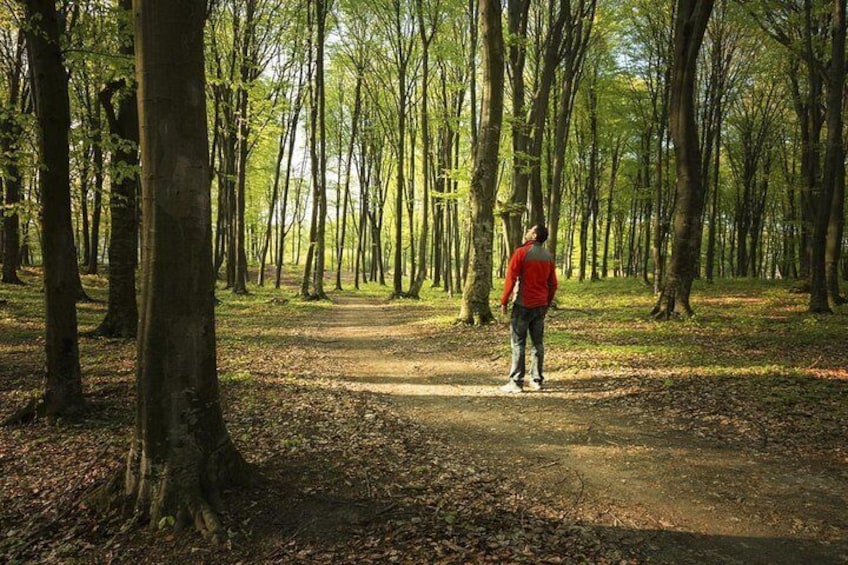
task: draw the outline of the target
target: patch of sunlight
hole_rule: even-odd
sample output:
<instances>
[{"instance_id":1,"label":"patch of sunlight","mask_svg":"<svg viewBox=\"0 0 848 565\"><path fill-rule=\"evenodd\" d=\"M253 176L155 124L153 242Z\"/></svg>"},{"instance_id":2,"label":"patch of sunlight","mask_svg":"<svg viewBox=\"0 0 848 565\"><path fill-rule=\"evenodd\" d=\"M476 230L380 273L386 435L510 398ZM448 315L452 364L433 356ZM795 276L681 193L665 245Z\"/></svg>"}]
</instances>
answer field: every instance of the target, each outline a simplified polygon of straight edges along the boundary
<instances>
[{"instance_id":1,"label":"patch of sunlight","mask_svg":"<svg viewBox=\"0 0 848 565\"><path fill-rule=\"evenodd\" d=\"M219 381L223 383L234 383L250 381L252 377L250 371L244 370L238 370L234 371L223 371L219 373Z\"/></svg>"},{"instance_id":2,"label":"patch of sunlight","mask_svg":"<svg viewBox=\"0 0 848 565\"><path fill-rule=\"evenodd\" d=\"M410 325L421 326L429 326L433 325L440 326L448 326L456 323L457 315L436 315L428 317L422 317L411 322Z\"/></svg>"}]
</instances>

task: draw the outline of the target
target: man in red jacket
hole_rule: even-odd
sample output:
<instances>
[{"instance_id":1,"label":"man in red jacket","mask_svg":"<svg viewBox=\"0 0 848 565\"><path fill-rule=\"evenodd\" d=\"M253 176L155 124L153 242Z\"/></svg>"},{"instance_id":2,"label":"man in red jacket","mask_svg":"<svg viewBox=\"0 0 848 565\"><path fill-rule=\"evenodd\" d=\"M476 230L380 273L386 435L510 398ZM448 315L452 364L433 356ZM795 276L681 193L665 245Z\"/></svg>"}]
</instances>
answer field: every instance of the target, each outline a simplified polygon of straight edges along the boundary
<instances>
[{"instance_id":1,"label":"man in red jacket","mask_svg":"<svg viewBox=\"0 0 848 565\"><path fill-rule=\"evenodd\" d=\"M532 346L531 377L530 388L537 391L542 389L544 379L543 372L544 349L543 342L545 315L555 296L557 285L556 268L553 255L542 246L548 235L547 228L540 224L529 228L524 237L525 243L512 254L506 276L504 291L501 300L502 313L507 314L509 301L513 303L511 319L511 336L512 360L508 383L501 388L501 392L514 393L522 392L525 374L525 347L529 330Z\"/></svg>"}]
</instances>

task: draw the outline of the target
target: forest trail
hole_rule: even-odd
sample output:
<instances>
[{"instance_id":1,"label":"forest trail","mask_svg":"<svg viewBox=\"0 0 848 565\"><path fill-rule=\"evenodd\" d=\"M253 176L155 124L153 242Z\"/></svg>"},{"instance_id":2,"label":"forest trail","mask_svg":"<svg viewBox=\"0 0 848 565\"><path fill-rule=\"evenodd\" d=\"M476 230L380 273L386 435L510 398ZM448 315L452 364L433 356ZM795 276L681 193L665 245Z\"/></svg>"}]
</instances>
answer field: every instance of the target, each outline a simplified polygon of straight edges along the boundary
<instances>
[{"instance_id":1,"label":"forest trail","mask_svg":"<svg viewBox=\"0 0 848 565\"><path fill-rule=\"evenodd\" d=\"M520 477L526 490L516 496L536 497L556 506L612 542L639 549L650 561L684 563L848 563L848 521L845 514L848 488L844 469L826 468L752 449L742 449L688 432L664 428L651 412L632 404L594 404L595 393L603 388L602 378L583 379L548 371L545 391L506 395L496 388L504 383L508 362L507 327L502 323L490 331L426 323L415 313L427 314L423 306L346 295L334 297L335 304L299 328L305 346L321 348L313 353L335 381L348 389L373 394L402 415L450 442L452 448L483 460L497 477ZM504 354L494 354L486 346L474 347L474 331L482 331L480 341L502 339Z\"/></svg>"}]
</instances>

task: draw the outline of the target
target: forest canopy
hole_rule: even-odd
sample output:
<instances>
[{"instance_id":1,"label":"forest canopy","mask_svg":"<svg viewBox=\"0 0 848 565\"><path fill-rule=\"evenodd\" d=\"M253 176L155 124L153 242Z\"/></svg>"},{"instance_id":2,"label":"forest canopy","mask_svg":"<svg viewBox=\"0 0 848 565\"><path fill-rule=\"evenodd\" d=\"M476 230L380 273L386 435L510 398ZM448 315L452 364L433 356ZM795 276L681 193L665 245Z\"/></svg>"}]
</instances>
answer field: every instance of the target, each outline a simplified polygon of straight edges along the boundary
<instances>
[{"instance_id":1,"label":"forest canopy","mask_svg":"<svg viewBox=\"0 0 848 565\"><path fill-rule=\"evenodd\" d=\"M354 272L353 282L390 279L394 295L416 295L424 278L449 292L460 292L466 278L471 233L469 195L479 133L484 82L477 3L446 0L302 2L223 0L209 3L205 27L206 84L216 273L235 292L245 292L249 275L259 284L277 283L287 265L304 265L303 295L323 295L324 275L342 287L342 273ZM552 227L549 245L564 276L593 281L612 276L641 278L658 293L666 275L674 237L676 162L669 123L675 6L670 0L589 0L543 3L516 0L502 7L505 71L492 252L494 273L502 275L506 259L528 223L542 220ZM834 26L831 3L764 0L753 2L716 1L698 56L695 90L701 180L705 191L696 266L699 277L791 278L808 289L815 246L826 253L831 304L841 302L838 283L845 279L844 194L842 176L833 172L828 151L830 106L843 98L831 95ZM110 260L108 240L116 226L109 199L125 197L116 188L138 167L126 151L137 142L110 127L110 118L135 85L127 13L116 1L59 2L62 60L69 78L70 129L69 158L74 243L78 260L89 274ZM17 265L41 263L40 227L36 221L44 200L36 176L38 159L29 58L22 39L27 24L19 4L7 3L0 20L0 133L4 203L4 280L13 282ZM816 221L828 212L824 234L816 235Z\"/></svg>"}]
</instances>

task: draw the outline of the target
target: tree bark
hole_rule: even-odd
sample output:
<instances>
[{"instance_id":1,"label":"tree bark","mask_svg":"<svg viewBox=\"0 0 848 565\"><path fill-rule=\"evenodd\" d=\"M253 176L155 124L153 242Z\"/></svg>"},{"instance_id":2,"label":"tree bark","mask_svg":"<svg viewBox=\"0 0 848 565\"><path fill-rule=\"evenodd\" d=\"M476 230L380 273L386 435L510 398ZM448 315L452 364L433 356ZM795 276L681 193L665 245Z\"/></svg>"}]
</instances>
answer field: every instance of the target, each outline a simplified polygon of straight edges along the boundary
<instances>
[{"instance_id":1,"label":"tree bark","mask_svg":"<svg viewBox=\"0 0 848 565\"><path fill-rule=\"evenodd\" d=\"M701 231L700 227L705 197L703 184L700 177L701 160L696 121L695 99L694 94L698 54L713 5L713 0L678 0L674 29L674 53L671 80L670 120L669 127L674 142L677 171L676 202L673 251L668 273L653 313L657 318L667 318L676 312L689 316L693 314L690 304L691 287L697 273Z\"/></svg>"},{"instance_id":2,"label":"tree bark","mask_svg":"<svg viewBox=\"0 0 848 565\"><path fill-rule=\"evenodd\" d=\"M26 0L24 4L27 22L26 39L33 80L33 91L39 127L39 152L42 165L39 169L42 203L42 243L46 321L46 359L47 369L44 395L38 413L51 417L76 411L83 407L82 385L79 358L77 316L75 304L81 289L72 233L69 164L69 144L70 110L68 90L68 75L62 60L59 17L53 0Z\"/></svg>"},{"instance_id":3,"label":"tree bark","mask_svg":"<svg viewBox=\"0 0 848 565\"><path fill-rule=\"evenodd\" d=\"M138 255L138 220L137 199L138 177L138 145L139 141L136 84L128 85L122 79L109 83L100 93L100 101L103 106L111 135L120 140L112 155L112 183L110 201L111 227L109 245L109 291L106 315L94 334L111 337L134 338L137 332L138 314L135 273ZM129 58L133 56L132 30L128 20L121 30L126 39L120 52ZM132 8L132 0L121 0L120 5L129 19ZM114 107L113 97L119 90L123 90L118 102L117 112Z\"/></svg>"},{"instance_id":4,"label":"tree bark","mask_svg":"<svg viewBox=\"0 0 848 565\"><path fill-rule=\"evenodd\" d=\"M470 203L472 227L469 254L469 268L464 285L459 320L467 324L486 324L494 319L489 305L492 271L492 249L494 230L494 209L498 170L498 154L503 113L504 61L504 49L501 25L501 9L499 0L479 0L480 26L483 45L484 93L481 109L481 124L478 148L475 157L475 166L470 185Z\"/></svg>"},{"instance_id":5,"label":"tree bark","mask_svg":"<svg viewBox=\"0 0 848 565\"><path fill-rule=\"evenodd\" d=\"M138 344L136 424L124 481L124 493L132 502L135 515L147 519L152 527L159 527L166 517L174 517L177 526L193 524L200 532L217 540L225 535L211 501L215 501L222 486L244 480L246 467L229 437L220 408L216 365L211 215L203 49L204 1L134 0L135 36L141 142L143 227L141 319Z\"/></svg>"},{"instance_id":6,"label":"tree bark","mask_svg":"<svg viewBox=\"0 0 848 565\"><path fill-rule=\"evenodd\" d=\"M113 154L112 190L110 200L111 226L109 248L109 292L106 316L97 329L95 334L112 337L134 338L137 332L138 316L135 275L138 251L137 198L138 134L138 121L137 100L134 86L128 87L121 81L109 85L101 93L101 101L105 109L111 134L121 140ZM119 89L127 89L120 99L116 113L113 107L112 96ZM129 10L132 0L122 0L122 4Z\"/></svg>"},{"instance_id":7,"label":"tree bark","mask_svg":"<svg viewBox=\"0 0 848 565\"><path fill-rule=\"evenodd\" d=\"M5 194L5 208L2 220L3 228L2 241L3 253L2 282L8 284L23 284L18 275L21 257L20 218L18 210L21 200L21 173L18 162L23 133L23 129L18 119L18 108L24 96L24 33L19 32L15 47L13 61L7 73L7 99L4 107L0 108L0 155L7 155L5 170L0 170L0 182Z\"/></svg>"},{"instance_id":8,"label":"tree bark","mask_svg":"<svg viewBox=\"0 0 848 565\"><path fill-rule=\"evenodd\" d=\"M92 112L92 127L93 131L92 148L94 171L94 197L89 242L89 253L86 257L86 274L96 275L98 271L100 229L102 210L102 201L104 182L103 170L104 166L102 122L100 114L100 108L97 104Z\"/></svg>"},{"instance_id":9,"label":"tree bark","mask_svg":"<svg viewBox=\"0 0 848 565\"><path fill-rule=\"evenodd\" d=\"M425 23L423 4L422 0L416 0L416 12L422 45L421 127L422 136L423 174L423 197L421 231L418 243L418 256L420 261L409 291L406 296L413 298L419 298L421 289L427 274L427 249L429 234L429 212L430 204L429 200L430 174L432 166L431 143L431 136L429 122L428 100L429 92L429 48L438 27L438 21L430 21L431 27L429 32ZM433 8L437 14L439 10L438 5Z\"/></svg>"},{"instance_id":10,"label":"tree bark","mask_svg":"<svg viewBox=\"0 0 848 565\"><path fill-rule=\"evenodd\" d=\"M845 80L846 0L835 0L833 4L831 59L828 78L827 121L828 132L824 175L813 240L810 312L830 312L828 297L836 304L843 304L846 300L840 295L838 265L840 259L844 218L844 193L845 171L843 139L843 92Z\"/></svg>"}]
</instances>

